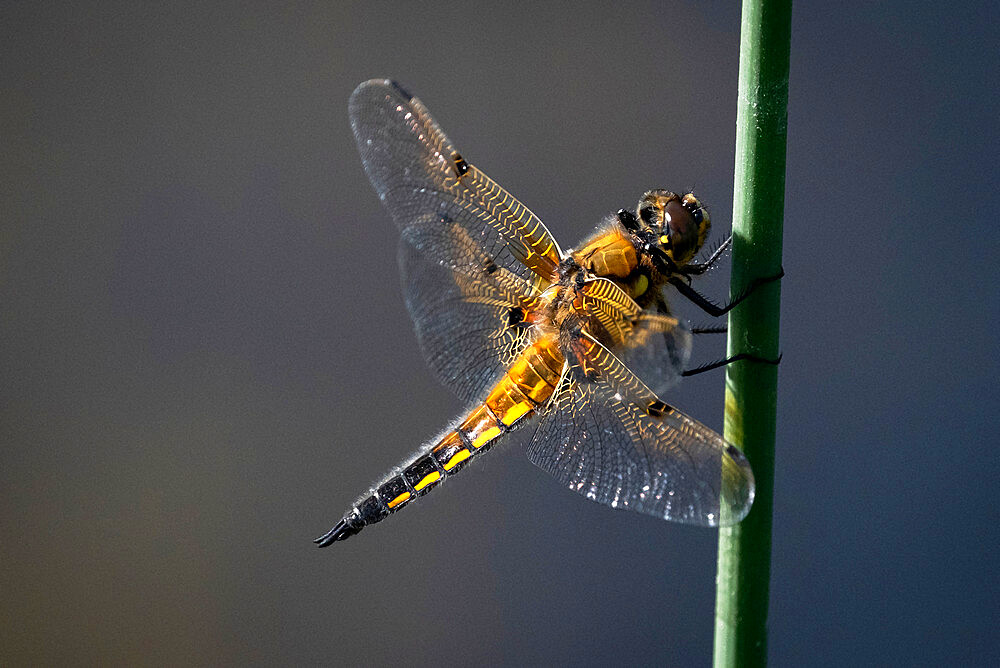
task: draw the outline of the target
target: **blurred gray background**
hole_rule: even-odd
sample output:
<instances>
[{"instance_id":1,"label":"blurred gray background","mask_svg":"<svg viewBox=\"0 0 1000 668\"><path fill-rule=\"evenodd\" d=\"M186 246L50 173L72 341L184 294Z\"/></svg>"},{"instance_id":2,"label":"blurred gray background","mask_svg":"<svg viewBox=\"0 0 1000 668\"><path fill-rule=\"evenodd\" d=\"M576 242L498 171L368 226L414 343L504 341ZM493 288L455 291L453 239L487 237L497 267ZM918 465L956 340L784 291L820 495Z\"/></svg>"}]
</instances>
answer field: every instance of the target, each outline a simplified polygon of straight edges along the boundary
<instances>
[{"instance_id":1,"label":"blurred gray background","mask_svg":"<svg viewBox=\"0 0 1000 668\"><path fill-rule=\"evenodd\" d=\"M606 509L569 492L529 463L516 444L500 448L420 504L342 544L318 551L309 540L331 527L359 493L463 409L424 367L399 290L395 230L363 175L347 122L346 101L356 83L375 76L396 78L422 98L462 152L536 211L566 248L649 187L695 188L711 209L718 239L731 225L739 18L738 3L577 3L520 10L510 3L291 3L138 7L133 3L5 3L0 13L0 189L0 664L706 665L711 654L717 533ZM779 418L769 653L775 665L984 664L997 656L997 413L998 109L996 4L892 3L856 8L801 2L794 13L790 89ZM692 377L666 399L721 430L723 374ZM729 288L727 268L698 283L703 291L722 299ZM723 336L698 339L697 362L723 356Z\"/></svg>"}]
</instances>

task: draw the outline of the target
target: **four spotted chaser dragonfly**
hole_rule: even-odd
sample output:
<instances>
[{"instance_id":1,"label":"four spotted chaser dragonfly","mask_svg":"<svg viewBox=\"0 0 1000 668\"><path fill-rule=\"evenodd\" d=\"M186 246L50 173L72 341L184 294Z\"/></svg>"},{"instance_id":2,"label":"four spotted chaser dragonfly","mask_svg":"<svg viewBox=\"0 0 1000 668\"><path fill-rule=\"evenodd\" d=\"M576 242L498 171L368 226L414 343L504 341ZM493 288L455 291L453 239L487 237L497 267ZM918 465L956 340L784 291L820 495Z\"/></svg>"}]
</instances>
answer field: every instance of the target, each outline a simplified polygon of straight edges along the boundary
<instances>
[{"instance_id":1,"label":"four spotted chaser dragonfly","mask_svg":"<svg viewBox=\"0 0 1000 668\"><path fill-rule=\"evenodd\" d=\"M710 217L694 195L655 190L644 193L635 212L619 210L575 250L563 251L543 223L529 209L481 171L461 157L421 102L392 81L373 80L361 84L350 97L349 117L366 173L401 232L400 259L408 305L425 358L441 380L471 406L465 414L364 494L330 531L314 541L323 547L344 539L412 504L515 430L525 434L529 459L571 489L599 503L689 524L712 526L735 524L747 514L754 497L754 477L744 454L708 428L661 400L657 395L677 381L689 359L692 331L669 311L662 289L670 285L715 316L733 307L717 308L689 286L689 277L702 273L721 255L722 247L704 263L692 262L710 230Z\"/></svg>"}]
</instances>

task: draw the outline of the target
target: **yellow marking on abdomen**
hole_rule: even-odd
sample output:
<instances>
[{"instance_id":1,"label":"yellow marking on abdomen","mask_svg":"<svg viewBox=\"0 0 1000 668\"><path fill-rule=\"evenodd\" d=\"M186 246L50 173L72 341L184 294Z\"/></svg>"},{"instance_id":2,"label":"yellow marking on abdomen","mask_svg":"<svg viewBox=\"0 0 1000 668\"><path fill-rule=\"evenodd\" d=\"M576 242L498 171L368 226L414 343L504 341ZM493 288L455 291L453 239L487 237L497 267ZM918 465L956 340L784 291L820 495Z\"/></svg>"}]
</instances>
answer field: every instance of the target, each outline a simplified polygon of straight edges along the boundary
<instances>
[{"instance_id":1,"label":"yellow marking on abdomen","mask_svg":"<svg viewBox=\"0 0 1000 668\"><path fill-rule=\"evenodd\" d=\"M457 465L471 456L471 452L467 449L462 449L455 453L443 466L446 471L450 471Z\"/></svg>"},{"instance_id":2,"label":"yellow marking on abdomen","mask_svg":"<svg viewBox=\"0 0 1000 668\"><path fill-rule=\"evenodd\" d=\"M414 490L419 492L420 491L427 486L436 482L440 479L441 475L438 471L434 471L423 478L416 484L414 486Z\"/></svg>"},{"instance_id":3,"label":"yellow marking on abdomen","mask_svg":"<svg viewBox=\"0 0 1000 668\"><path fill-rule=\"evenodd\" d=\"M501 381L501 386L509 379L511 388L515 388L521 394L536 405L541 404L548 400L557 385L563 361L561 354L553 342L544 338L537 341L526 349L510 368L506 375L506 379ZM506 417L502 416L504 423L508 425ZM495 411L498 416L502 413ZM491 409L496 408L491 404Z\"/></svg>"},{"instance_id":4,"label":"yellow marking on abdomen","mask_svg":"<svg viewBox=\"0 0 1000 668\"><path fill-rule=\"evenodd\" d=\"M389 509L392 509L401 504L407 501L410 497L411 493L407 491L399 495L386 504Z\"/></svg>"},{"instance_id":5,"label":"yellow marking on abdomen","mask_svg":"<svg viewBox=\"0 0 1000 668\"><path fill-rule=\"evenodd\" d=\"M494 389L484 402L503 425L509 427L519 419L529 414L534 410L534 406L530 399L519 389L515 382L506 376Z\"/></svg>"},{"instance_id":6,"label":"yellow marking on abdomen","mask_svg":"<svg viewBox=\"0 0 1000 668\"><path fill-rule=\"evenodd\" d=\"M465 447L457 431L451 431L442 438L438 445L433 448L432 453L434 457L443 468L449 472L465 459L472 455Z\"/></svg>"},{"instance_id":7,"label":"yellow marking on abdomen","mask_svg":"<svg viewBox=\"0 0 1000 668\"><path fill-rule=\"evenodd\" d=\"M473 447L478 450L498 436L501 432L500 426L484 403L473 411L459 427Z\"/></svg>"},{"instance_id":8,"label":"yellow marking on abdomen","mask_svg":"<svg viewBox=\"0 0 1000 668\"><path fill-rule=\"evenodd\" d=\"M476 439L472 440L472 445L478 449L482 447L488 443L501 433L500 427L490 427L479 435Z\"/></svg>"}]
</instances>

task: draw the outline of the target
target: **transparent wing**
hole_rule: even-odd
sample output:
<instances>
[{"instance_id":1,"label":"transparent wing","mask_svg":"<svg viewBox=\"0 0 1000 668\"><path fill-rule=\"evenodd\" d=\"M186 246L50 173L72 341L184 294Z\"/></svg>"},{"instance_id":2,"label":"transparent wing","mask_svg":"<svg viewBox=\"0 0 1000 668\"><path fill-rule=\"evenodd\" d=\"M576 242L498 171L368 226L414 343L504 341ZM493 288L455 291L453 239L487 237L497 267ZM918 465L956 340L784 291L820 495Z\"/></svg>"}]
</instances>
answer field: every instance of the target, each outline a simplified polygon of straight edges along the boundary
<instances>
[{"instance_id":1,"label":"transparent wing","mask_svg":"<svg viewBox=\"0 0 1000 668\"><path fill-rule=\"evenodd\" d=\"M364 167L375 189L401 230L409 233L409 240L416 248L460 270L469 257L452 255L453 246L438 224L443 222L449 228L458 225L476 242L489 262L539 286L550 282L561 257L561 251L550 233L532 212L482 172L461 157L419 100L389 80L372 80L359 85L349 100L349 117Z\"/></svg>"},{"instance_id":2,"label":"transparent wing","mask_svg":"<svg viewBox=\"0 0 1000 668\"><path fill-rule=\"evenodd\" d=\"M664 392L678 381L689 360L691 347L691 333L682 321L670 314L665 302L661 301L654 309L642 311L636 302L609 279L595 278L587 281L580 289L580 308L589 318L587 331L610 349L657 394Z\"/></svg>"},{"instance_id":3,"label":"transparent wing","mask_svg":"<svg viewBox=\"0 0 1000 668\"><path fill-rule=\"evenodd\" d=\"M463 272L435 260L409 243L405 231L398 250L405 297L425 359L442 383L453 390L464 401L478 400L531 341L532 329L520 323L520 316L529 312L538 301L530 296L526 283L505 269L472 269L481 265L474 261L474 255L483 253L470 239L465 249L455 249L454 256L470 259ZM455 244L465 236L465 231L457 230L451 241Z\"/></svg>"},{"instance_id":4,"label":"transparent wing","mask_svg":"<svg viewBox=\"0 0 1000 668\"><path fill-rule=\"evenodd\" d=\"M684 523L711 526L735 524L746 515L753 501L754 477L744 454L710 429L663 402L606 348L588 335L568 346L567 359L573 362L546 413L542 417L527 451L531 461L577 492L593 500L615 508L628 509Z\"/></svg>"},{"instance_id":5,"label":"transparent wing","mask_svg":"<svg viewBox=\"0 0 1000 668\"><path fill-rule=\"evenodd\" d=\"M624 365L631 370L651 389L654 394L661 395L680 380L682 371L686 368L690 358L692 342L692 334L685 323L672 315L645 311L634 320L629 334L622 346L614 351Z\"/></svg>"}]
</instances>

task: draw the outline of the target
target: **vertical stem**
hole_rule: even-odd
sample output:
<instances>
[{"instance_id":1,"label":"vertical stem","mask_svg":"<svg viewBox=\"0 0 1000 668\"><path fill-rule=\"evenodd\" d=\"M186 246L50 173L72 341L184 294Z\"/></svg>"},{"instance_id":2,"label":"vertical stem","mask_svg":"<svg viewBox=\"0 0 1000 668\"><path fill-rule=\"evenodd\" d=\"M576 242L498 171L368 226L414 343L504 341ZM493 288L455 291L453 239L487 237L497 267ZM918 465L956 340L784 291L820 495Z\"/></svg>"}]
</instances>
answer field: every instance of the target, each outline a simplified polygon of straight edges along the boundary
<instances>
[{"instance_id":1,"label":"vertical stem","mask_svg":"<svg viewBox=\"0 0 1000 668\"><path fill-rule=\"evenodd\" d=\"M731 290L737 294L757 278L775 275L780 272L783 222L791 0L743 0L739 80ZM767 627L773 494L777 366L745 361L727 366L724 438L742 448L752 464L756 481L755 504L740 525L720 530L715 631L714 664L717 668L735 666L764 666L767 659ZM778 337L780 282L766 284L730 313L728 355L746 352L765 358L776 358L779 352Z\"/></svg>"}]
</instances>

